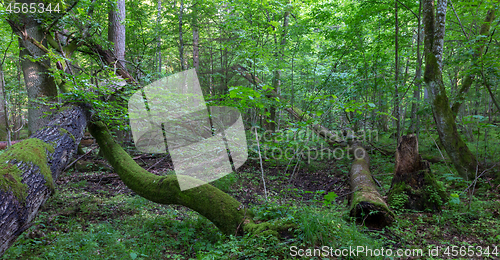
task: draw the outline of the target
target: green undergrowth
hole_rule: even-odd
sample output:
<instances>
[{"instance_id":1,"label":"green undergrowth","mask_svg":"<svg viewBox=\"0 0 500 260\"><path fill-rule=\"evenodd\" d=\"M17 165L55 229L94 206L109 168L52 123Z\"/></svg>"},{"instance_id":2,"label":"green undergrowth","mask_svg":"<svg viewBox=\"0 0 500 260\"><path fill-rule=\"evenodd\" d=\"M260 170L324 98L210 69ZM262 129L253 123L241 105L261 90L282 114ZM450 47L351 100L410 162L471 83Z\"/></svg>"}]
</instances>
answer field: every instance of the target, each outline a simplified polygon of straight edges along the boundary
<instances>
[{"instance_id":1,"label":"green undergrowth","mask_svg":"<svg viewBox=\"0 0 500 260\"><path fill-rule=\"evenodd\" d=\"M213 185L223 190L241 202L247 204L254 214L256 224L266 223L262 232L250 233L243 236L225 236L210 221L185 207L159 205L131 193L116 193L116 189L95 188L94 175L104 173L66 173L62 178L71 180L58 186L58 192L49 199L30 229L24 232L1 259L264 259L298 259L291 254L299 250L330 249L348 250L352 247L412 250L423 249L425 253L436 247L500 246L500 196L485 179L481 179L474 185L458 176L451 166L444 164L432 164L430 168L450 199L441 205L441 212L435 213L406 210L401 207L395 210L396 220L392 226L382 230L371 230L356 224L348 216L348 173L350 165L348 160L316 161L311 168L304 164L292 175L295 162L285 171L287 165L282 162L271 164L264 162L264 176L266 183L267 200L263 189L262 174L258 161L249 161L245 167L216 181ZM394 167L394 158L374 152L370 154L370 171L380 184L379 190L382 196L386 196L391 184ZM361 255L342 257L303 257L307 259L405 259L405 257L368 257ZM290 225L279 233L268 232L274 225ZM315 186L294 186L290 180L298 180L297 184L308 183ZM447 259L441 254L442 258L423 257L422 259ZM467 188L476 190L472 196Z\"/></svg>"}]
</instances>

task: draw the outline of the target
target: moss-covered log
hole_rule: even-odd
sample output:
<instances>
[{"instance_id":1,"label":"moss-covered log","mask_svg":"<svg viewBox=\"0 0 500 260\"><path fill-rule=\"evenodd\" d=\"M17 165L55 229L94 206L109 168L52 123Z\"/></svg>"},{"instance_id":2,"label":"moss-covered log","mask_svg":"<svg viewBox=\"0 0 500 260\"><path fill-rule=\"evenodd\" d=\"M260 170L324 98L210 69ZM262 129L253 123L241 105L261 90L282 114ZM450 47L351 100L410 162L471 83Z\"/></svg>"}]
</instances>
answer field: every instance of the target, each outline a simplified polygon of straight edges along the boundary
<instances>
[{"instance_id":1,"label":"moss-covered log","mask_svg":"<svg viewBox=\"0 0 500 260\"><path fill-rule=\"evenodd\" d=\"M67 107L50 121L48 125L41 129L29 138L12 146L0 156L0 256L12 245L17 237L25 230L30 227L31 223L36 216L40 208L45 202L53 191L54 187L54 182L65 168L73 154L77 149L78 144L83 135L88 116L81 107Z\"/></svg>"},{"instance_id":2,"label":"moss-covered log","mask_svg":"<svg viewBox=\"0 0 500 260\"><path fill-rule=\"evenodd\" d=\"M391 190L389 191L388 200L392 206L418 210L424 210L439 211L441 207L448 199L443 187L435 179L431 171L427 161L423 161L418 152L418 141L416 135L412 134L411 135L401 136L396 154L396 162L395 173L392 182Z\"/></svg>"},{"instance_id":3,"label":"moss-covered log","mask_svg":"<svg viewBox=\"0 0 500 260\"><path fill-rule=\"evenodd\" d=\"M103 123L90 124L89 129L91 133L96 139L105 157L126 185L139 195L149 200L162 204L173 204L185 206L201 214L213 222L220 230L226 234L233 234L242 233L244 225L252 223L253 214L239 202L227 194L209 184L205 184L188 190L181 191L178 183L178 179L185 179L184 181L192 183L202 182L188 176L176 175L158 176L148 172L139 166L113 139L106 127Z\"/></svg>"},{"instance_id":4,"label":"moss-covered log","mask_svg":"<svg viewBox=\"0 0 500 260\"><path fill-rule=\"evenodd\" d=\"M351 206L350 215L355 218L361 223L369 227L376 228L382 228L391 224L394 220L394 214L388 207L386 203L378 191L371 174L369 170L369 157L366 151L360 145L354 144L352 147L354 158L350 173L350 185L353 192L351 199Z\"/></svg>"}]
</instances>

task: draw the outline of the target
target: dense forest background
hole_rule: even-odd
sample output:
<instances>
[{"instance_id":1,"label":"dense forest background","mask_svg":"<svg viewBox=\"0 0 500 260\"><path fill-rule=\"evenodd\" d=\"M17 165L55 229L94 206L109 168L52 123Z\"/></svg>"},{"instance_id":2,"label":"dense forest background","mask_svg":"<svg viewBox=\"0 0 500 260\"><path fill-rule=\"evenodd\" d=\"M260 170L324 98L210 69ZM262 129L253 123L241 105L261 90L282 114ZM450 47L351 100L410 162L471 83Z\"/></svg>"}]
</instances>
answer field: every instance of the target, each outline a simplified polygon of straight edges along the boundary
<instances>
[{"instance_id":1,"label":"dense forest background","mask_svg":"<svg viewBox=\"0 0 500 260\"><path fill-rule=\"evenodd\" d=\"M48 1L1 1L0 10L0 133L1 142L0 199L0 254L5 259L131 259L293 259L310 249L362 247L398 250L408 254L395 257L412 258L414 250L423 249L424 259L431 259L431 249L440 248L434 259L452 257L498 259L500 252L500 129L500 61L498 0L451 1L441 0L349 1L238 0L234 1L52 0ZM188 177L176 176L170 153L141 153L131 130L127 103L131 97L159 80L192 69L196 72L207 107L230 106L239 110L246 134L248 157L243 166L209 184L186 191L180 191L177 181ZM366 255L315 255L309 250L311 259L366 259ZM234 157L229 150L221 152Z\"/></svg>"}]
</instances>

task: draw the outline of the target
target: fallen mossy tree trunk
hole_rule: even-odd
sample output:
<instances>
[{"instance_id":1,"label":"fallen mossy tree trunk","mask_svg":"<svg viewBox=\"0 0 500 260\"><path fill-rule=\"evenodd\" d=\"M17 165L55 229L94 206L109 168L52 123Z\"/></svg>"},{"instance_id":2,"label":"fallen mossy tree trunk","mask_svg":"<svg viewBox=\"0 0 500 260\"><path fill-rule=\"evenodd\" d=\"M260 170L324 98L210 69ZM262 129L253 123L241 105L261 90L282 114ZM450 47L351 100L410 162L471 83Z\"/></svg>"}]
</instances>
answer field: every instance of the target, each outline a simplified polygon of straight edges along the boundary
<instances>
[{"instance_id":1,"label":"fallen mossy tree trunk","mask_svg":"<svg viewBox=\"0 0 500 260\"><path fill-rule=\"evenodd\" d=\"M227 235L236 235L246 233L272 234L278 236L279 232L287 229L292 226L288 224L277 224L263 223L257 224L253 222L253 213L232 197L211 185L191 177L180 175L176 175L158 176L148 172L137 164L114 140L106 127L103 123L99 122L90 124L89 129L91 134L95 137L104 156L113 167L115 171L120 177L125 184L139 195L154 202L162 204L172 204L185 206L199 213L214 223L221 231ZM200 183L201 185L187 190L181 191L179 185L179 180L194 183Z\"/></svg>"},{"instance_id":2,"label":"fallen mossy tree trunk","mask_svg":"<svg viewBox=\"0 0 500 260\"><path fill-rule=\"evenodd\" d=\"M185 206L199 213L211 221L224 233L228 235L235 234L251 233L264 235L271 234L278 237L281 233L294 226L293 224L269 223L261 223L257 224L253 222L253 214L240 203L232 197L209 184L205 184L185 191L180 190L178 178L185 178L187 182L198 182L198 180L185 176L178 175L160 176L154 175L143 169L114 141L107 128L99 121L89 126L90 133L95 137L104 156L127 186L144 198L162 204L173 204ZM99 57L109 65L115 64L117 60L113 55L108 55L109 51L103 51L101 46L94 44L93 49ZM117 73L125 79L128 83L137 84L136 80L122 66ZM117 89L117 93L121 93L122 89Z\"/></svg>"},{"instance_id":3,"label":"fallen mossy tree trunk","mask_svg":"<svg viewBox=\"0 0 500 260\"><path fill-rule=\"evenodd\" d=\"M65 168L73 154L77 150L78 144L82 137L87 123L88 116L83 108L72 106L67 107L55 116L45 127L38 131L29 138L12 146L0 156L0 257L10 247L21 233L30 227L40 208L54 191L54 182Z\"/></svg>"},{"instance_id":4,"label":"fallen mossy tree trunk","mask_svg":"<svg viewBox=\"0 0 500 260\"><path fill-rule=\"evenodd\" d=\"M354 156L353 162L350 173L350 185L352 190L350 216L355 217L357 221L371 228L382 228L391 224L394 220L394 214L388 207L386 203L378 191L371 174L369 170L369 157L364 148L357 144L353 144L352 149Z\"/></svg>"},{"instance_id":5,"label":"fallen mossy tree trunk","mask_svg":"<svg viewBox=\"0 0 500 260\"><path fill-rule=\"evenodd\" d=\"M448 196L445 192L443 187L436 181L430 169L429 163L423 160L418 152L418 142L417 137L413 134L400 137L396 155L396 162L395 173L392 182L391 188L388 195L388 201L393 207L422 210L440 211L442 205L448 200Z\"/></svg>"}]
</instances>

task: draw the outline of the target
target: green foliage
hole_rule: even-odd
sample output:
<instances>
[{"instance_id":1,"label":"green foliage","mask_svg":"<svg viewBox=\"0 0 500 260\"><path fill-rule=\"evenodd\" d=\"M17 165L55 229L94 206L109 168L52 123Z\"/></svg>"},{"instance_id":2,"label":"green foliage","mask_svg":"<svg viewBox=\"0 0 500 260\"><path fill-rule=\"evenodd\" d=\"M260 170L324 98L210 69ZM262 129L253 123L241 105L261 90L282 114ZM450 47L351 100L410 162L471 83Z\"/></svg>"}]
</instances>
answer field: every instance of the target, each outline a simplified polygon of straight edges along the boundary
<instances>
[{"instance_id":1,"label":"green foliage","mask_svg":"<svg viewBox=\"0 0 500 260\"><path fill-rule=\"evenodd\" d=\"M336 201L334 200L339 196L334 192L329 192L328 194L324 196L324 200L323 203L325 206L330 204Z\"/></svg>"}]
</instances>

